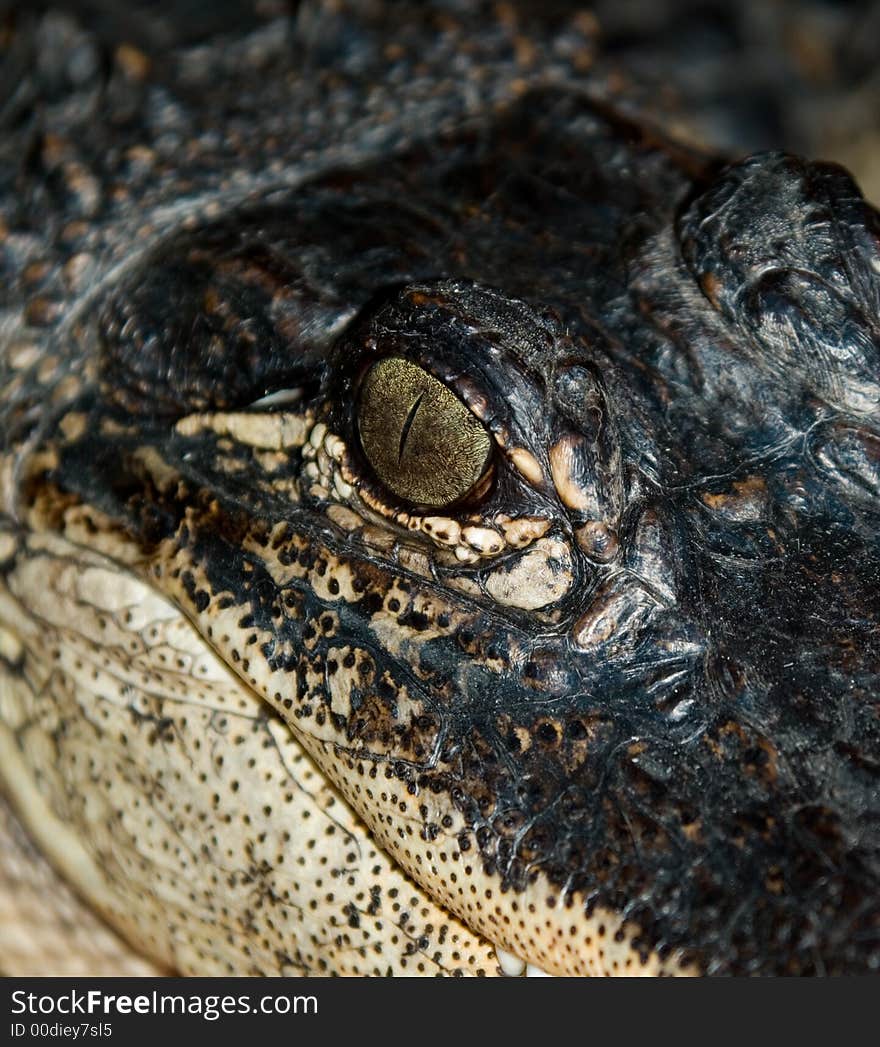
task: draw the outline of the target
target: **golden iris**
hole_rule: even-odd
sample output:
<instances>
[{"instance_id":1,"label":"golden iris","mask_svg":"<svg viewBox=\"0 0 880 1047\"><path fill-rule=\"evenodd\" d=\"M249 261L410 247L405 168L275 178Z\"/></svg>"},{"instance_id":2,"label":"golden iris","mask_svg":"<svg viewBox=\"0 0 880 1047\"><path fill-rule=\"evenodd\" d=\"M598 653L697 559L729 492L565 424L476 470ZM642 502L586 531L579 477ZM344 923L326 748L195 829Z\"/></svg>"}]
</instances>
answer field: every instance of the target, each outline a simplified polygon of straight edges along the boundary
<instances>
[{"instance_id":1,"label":"golden iris","mask_svg":"<svg viewBox=\"0 0 880 1047\"><path fill-rule=\"evenodd\" d=\"M492 445L488 432L466 405L435 377L405 358L389 357L377 361L366 374L360 390L357 419L361 445L370 464L384 485L403 501L434 508L446 507L465 497L477 484L486 472Z\"/></svg>"}]
</instances>

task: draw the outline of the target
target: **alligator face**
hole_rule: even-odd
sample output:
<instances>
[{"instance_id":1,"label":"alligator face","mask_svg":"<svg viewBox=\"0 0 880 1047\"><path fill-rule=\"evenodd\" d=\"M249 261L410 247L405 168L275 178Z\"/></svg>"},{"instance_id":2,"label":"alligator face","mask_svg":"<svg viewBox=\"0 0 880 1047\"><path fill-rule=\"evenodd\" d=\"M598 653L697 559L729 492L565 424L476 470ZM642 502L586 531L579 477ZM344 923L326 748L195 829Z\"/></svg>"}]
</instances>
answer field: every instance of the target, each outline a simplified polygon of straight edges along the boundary
<instances>
[{"instance_id":1,"label":"alligator face","mask_svg":"<svg viewBox=\"0 0 880 1047\"><path fill-rule=\"evenodd\" d=\"M880 967L880 543L880 220L843 169L774 152L723 167L646 133L573 86L517 86L491 105L381 150L331 158L234 196L225 185L185 206L147 211L141 243L118 261L108 256L37 355L13 338L6 354L20 380L7 396L5 587L7 745L56 819L74 825L93 878L82 889L143 950L184 969L252 971L493 970L490 942L552 973L845 973ZM57 597L101 610L87 631L58 613Z\"/></svg>"}]
</instances>

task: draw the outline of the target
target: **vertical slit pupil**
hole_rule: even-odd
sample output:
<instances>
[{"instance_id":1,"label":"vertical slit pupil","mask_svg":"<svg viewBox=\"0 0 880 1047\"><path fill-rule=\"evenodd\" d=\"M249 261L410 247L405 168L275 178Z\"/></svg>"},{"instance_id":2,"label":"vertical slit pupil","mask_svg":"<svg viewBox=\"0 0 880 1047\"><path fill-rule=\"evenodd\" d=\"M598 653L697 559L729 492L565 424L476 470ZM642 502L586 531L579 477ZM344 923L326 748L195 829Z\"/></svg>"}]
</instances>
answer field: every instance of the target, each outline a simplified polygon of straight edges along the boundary
<instances>
[{"instance_id":1,"label":"vertical slit pupil","mask_svg":"<svg viewBox=\"0 0 880 1047\"><path fill-rule=\"evenodd\" d=\"M402 459L406 442L418 411L425 394L423 390L419 395L410 410L405 420L401 430L398 453L398 464Z\"/></svg>"}]
</instances>

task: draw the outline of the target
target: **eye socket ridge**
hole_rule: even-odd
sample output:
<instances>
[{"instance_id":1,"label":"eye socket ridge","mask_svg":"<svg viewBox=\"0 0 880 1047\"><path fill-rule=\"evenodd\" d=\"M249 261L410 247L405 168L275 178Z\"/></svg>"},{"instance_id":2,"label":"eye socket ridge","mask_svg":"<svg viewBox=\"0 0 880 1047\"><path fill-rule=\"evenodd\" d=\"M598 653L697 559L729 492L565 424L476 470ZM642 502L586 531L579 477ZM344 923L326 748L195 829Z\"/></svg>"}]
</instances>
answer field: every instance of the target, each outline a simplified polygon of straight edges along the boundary
<instances>
[{"instance_id":1,"label":"eye socket ridge","mask_svg":"<svg viewBox=\"0 0 880 1047\"><path fill-rule=\"evenodd\" d=\"M439 380L418 365L400 355L378 359L365 374L357 394L356 411L357 432L363 454L383 485L403 502L432 509L446 508L465 499L479 488L490 472L493 446L491 435L464 402Z\"/></svg>"}]
</instances>

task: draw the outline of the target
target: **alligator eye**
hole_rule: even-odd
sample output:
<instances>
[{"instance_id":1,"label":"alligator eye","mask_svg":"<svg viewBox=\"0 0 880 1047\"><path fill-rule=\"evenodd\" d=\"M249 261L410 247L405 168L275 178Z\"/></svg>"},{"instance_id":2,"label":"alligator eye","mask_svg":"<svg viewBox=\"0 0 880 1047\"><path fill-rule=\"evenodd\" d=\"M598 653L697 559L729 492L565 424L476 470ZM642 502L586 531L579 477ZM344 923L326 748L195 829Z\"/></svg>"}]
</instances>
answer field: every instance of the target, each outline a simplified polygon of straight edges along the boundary
<instances>
[{"instance_id":1,"label":"alligator eye","mask_svg":"<svg viewBox=\"0 0 880 1047\"><path fill-rule=\"evenodd\" d=\"M487 472L492 444L488 432L461 400L437 379L410 361L398 356L378 360L369 370L360 389L357 418L360 440L365 456L383 484L404 501L435 508L448 506L470 494Z\"/></svg>"}]
</instances>

